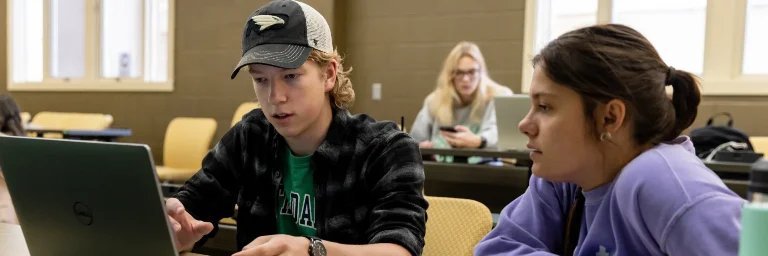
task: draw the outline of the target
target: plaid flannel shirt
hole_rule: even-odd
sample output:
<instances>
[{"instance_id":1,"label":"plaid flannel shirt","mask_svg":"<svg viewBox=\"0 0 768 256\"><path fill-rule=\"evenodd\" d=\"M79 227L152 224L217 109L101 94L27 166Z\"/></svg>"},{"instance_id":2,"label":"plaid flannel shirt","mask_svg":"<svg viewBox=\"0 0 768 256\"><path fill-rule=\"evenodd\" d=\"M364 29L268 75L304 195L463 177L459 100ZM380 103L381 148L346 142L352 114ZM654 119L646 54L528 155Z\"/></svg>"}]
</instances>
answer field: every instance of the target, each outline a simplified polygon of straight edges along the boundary
<instances>
[{"instance_id":1,"label":"plaid flannel shirt","mask_svg":"<svg viewBox=\"0 0 768 256\"><path fill-rule=\"evenodd\" d=\"M423 249L428 205L422 193L425 178L418 144L409 135L398 130L397 125L391 122L378 122L366 115L352 115L346 110L334 108L332 121L324 141L312 156L316 206L315 221L318 237L324 240L345 244L391 243L400 245L414 255L420 255ZM276 206L278 187L282 182L282 167L278 158L279 149L287 145L282 137L267 120L261 109L257 109L244 116L242 121L235 125L207 155L203 161L201 170L188 180L174 197L178 198L193 217L206 222L217 223L220 219L232 216L234 212L234 204L238 204L237 229L237 249L239 250L259 236L276 234L277 223ZM198 246L218 231L214 231L199 242Z\"/></svg>"}]
</instances>

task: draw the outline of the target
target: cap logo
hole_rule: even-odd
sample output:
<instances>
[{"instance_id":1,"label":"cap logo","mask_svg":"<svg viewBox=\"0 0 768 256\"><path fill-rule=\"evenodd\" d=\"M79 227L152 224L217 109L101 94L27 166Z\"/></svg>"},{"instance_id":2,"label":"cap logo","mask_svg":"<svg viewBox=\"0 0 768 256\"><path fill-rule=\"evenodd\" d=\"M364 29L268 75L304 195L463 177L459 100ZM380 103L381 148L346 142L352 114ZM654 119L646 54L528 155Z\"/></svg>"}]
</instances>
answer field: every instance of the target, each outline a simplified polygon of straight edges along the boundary
<instances>
[{"instance_id":1,"label":"cap logo","mask_svg":"<svg viewBox=\"0 0 768 256\"><path fill-rule=\"evenodd\" d=\"M255 23L256 25L260 26L259 32L260 31L262 31L274 25L279 24L285 24L285 21L281 18L276 16L270 15L256 15L258 16L254 16L251 18Z\"/></svg>"}]
</instances>

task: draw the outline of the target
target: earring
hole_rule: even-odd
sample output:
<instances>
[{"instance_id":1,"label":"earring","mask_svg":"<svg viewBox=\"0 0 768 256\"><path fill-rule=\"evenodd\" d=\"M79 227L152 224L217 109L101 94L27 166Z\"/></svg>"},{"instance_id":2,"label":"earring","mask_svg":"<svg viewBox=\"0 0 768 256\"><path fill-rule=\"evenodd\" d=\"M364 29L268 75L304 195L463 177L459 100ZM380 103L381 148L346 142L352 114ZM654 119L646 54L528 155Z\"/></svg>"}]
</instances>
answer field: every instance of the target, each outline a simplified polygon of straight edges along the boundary
<instances>
[{"instance_id":1,"label":"earring","mask_svg":"<svg viewBox=\"0 0 768 256\"><path fill-rule=\"evenodd\" d=\"M602 141L611 140L612 138L612 137L611 133L607 132L603 132L600 136L600 140Z\"/></svg>"}]
</instances>

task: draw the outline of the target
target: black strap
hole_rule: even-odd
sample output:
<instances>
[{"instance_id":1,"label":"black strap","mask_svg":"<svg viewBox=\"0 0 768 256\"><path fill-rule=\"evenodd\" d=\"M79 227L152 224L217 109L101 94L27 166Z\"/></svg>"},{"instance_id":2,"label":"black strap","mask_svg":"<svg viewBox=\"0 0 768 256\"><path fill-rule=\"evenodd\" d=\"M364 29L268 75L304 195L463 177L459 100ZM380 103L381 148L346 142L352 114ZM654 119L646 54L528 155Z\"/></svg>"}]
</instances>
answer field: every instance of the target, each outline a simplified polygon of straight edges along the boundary
<instances>
[{"instance_id":1,"label":"black strap","mask_svg":"<svg viewBox=\"0 0 768 256\"><path fill-rule=\"evenodd\" d=\"M584 210L584 203L585 199L582 192L582 188L577 188L574 202L568 212L566 219L566 223L564 229L564 240L562 256L570 256L574 255L575 250L578 244L580 234L580 230L582 217Z\"/></svg>"},{"instance_id":2,"label":"black strap","mask_svg":"<svg viewBox=\"0 0 768 256\"><path fill-rule=\"evenodd\" d=\"M706 126L709 126L713 124L714 118L723 115L728 117L727 127L733 127L733 119L732 115L728 112L721 112L715 114L709 118L706 124Z\"/></svg>"}]
</instances>

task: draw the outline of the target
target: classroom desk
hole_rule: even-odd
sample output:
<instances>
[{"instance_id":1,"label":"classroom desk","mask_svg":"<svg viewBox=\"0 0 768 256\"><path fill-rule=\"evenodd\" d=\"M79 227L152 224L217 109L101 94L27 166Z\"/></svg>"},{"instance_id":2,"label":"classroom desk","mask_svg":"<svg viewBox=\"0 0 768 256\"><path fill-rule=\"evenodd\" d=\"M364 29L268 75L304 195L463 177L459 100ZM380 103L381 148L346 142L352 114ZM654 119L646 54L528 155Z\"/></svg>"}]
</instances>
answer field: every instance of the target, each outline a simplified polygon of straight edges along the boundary
<instances>
[{"instance_id":1,"label":"classroom desk","mask_svg":"<svg viewBox=\"0 0 768 256\"><path fill-rule=\"evenodd\" d=\"M710 161L705 161L704 164L718 175L729 188L743 198L747 198L749 178L749 174L751 170L751 163L728 162Z\"/></svg>"},{"instance_id":2,"label":"classroom desk","mask_svg":"<svg viewBox=\"0 0 768 256\"><path fill-rule=\"evenodd\" d=\"M421 148L421 155L441 155L464 156L468 157L473 156L481 157L498 158L505 158L523 160L530 160L530 155L531 150L511 150L489 149L449 149L427 148Z\"/></svg>"},{"instance_id":3,"label":"classroom desk","mask_svg":"<svg viewBox=\"0 0 768 256\"><path fill-rule=\"evenodd\" d=\"M722 173L726 173L736 175L745 175L748 180L748 176L751 169L752 163L729 162L711 161L704 161L704 164L709 168L715 172Z\"/></svg>"},{"instance_id":4,"label":"classroom desk","mask_svg":"<svg viewBox=\"0 0 768 256\"><path fill-rule=\"evenodd\" d=\"M21 227L19 225L0 223L0 255L26 256L30 256L26 243ZM202 254L190 253L184 253L180 255L187 256L203 256Z\"/></svg>"},{"instance_id":5,"label":"classroom desk","mask_svg":"<svg viewBox=\"0 0 768 256\"><path fill-rule=\"evenodd\" d=\"M483 203L493 212L500 212L503 207L526 191L531 172L530 150L467 149L426 149L421 149L422 156L443 155L466 157L476 156L490 158L515 159L515 164L504 164L500 166L494 165L470 164L458 162L449 163L432 161L423 161L425 176L425 194L433 196L439 196L471 199Z\"/></svg>"},{"instance_id":6,"label":"classroom desk","mask_svg":"<svg viewBox=\"0 0 768 256\"><path fill-rule=\"evenodd\" d=\"M224 255L228 256L233 254L237 252L236 247L237 244L236 239L237 227L233 225L219 223L218 226L218 231L214 237L209 238L203 246L192 251L199 253L214 256Z\"/></svg>"},{"instance_id":7,"label":"classroom desk","mask_svg":"<svg viewBox=\"0 0 768 256\"><path fill-rule=\"evenodd\" d=\"M480 165L460 163L448 163L425 161L423 163L426 178L430 180L476 184L507 185L527 185L529 178L528 168L524 167L507 165L503 166Z\"/></svg>"},{"instance_id":8,"label":"classroom desk","mask_svg":"<svg viewBox=\"0 0 768 256\"><path fill-rule=\"evenodd\" d=\"M529 179L531 174L530 169L532 163L529 157L529 151L525 150L462 149L421 149L422 155L439 155L472 156L512 159L518 160L516 165L505 164L501 166L467 164L463 163L449 163L430 161L423 161L426 179L425 186L425 193L431 195L472 199L486 204L492 211L497 212L527 189ZM748 181L751 164L745 163L708 161L704 164L712 170L722 179L726 186L740 196L746 199Z\"/></svg>"},{"instance_id":9,"label":"classroom desk","mask_svg":"<svg viewBox=\"0 0 768 256\"><path fill-rule=\"evenodd\" d=\"M499 166L453 163L445 163L424 161L425 180L424 191L425 195L471 199L483 203L493 212L499 212L509 203L524 193L528 186L529 176L529 167L509 165Z\"/></svg>"},{"instance_id":10,"label":"classroom desk","mask_svg":"<svg viewBox=\"0 0 768 256\"><path fill-rule=\"evenodd\" d=\"M128 129L121 129L115 128L100 130L68 130L56 129L34 128L27 128L26 132L36 133L37 137L43 137L47 133L62 134L63 139L84 140L97 140L101 141L112 142L117 141L118 138L123 137L132 136L132 130Z\"/></svg>"}]
</instances>

